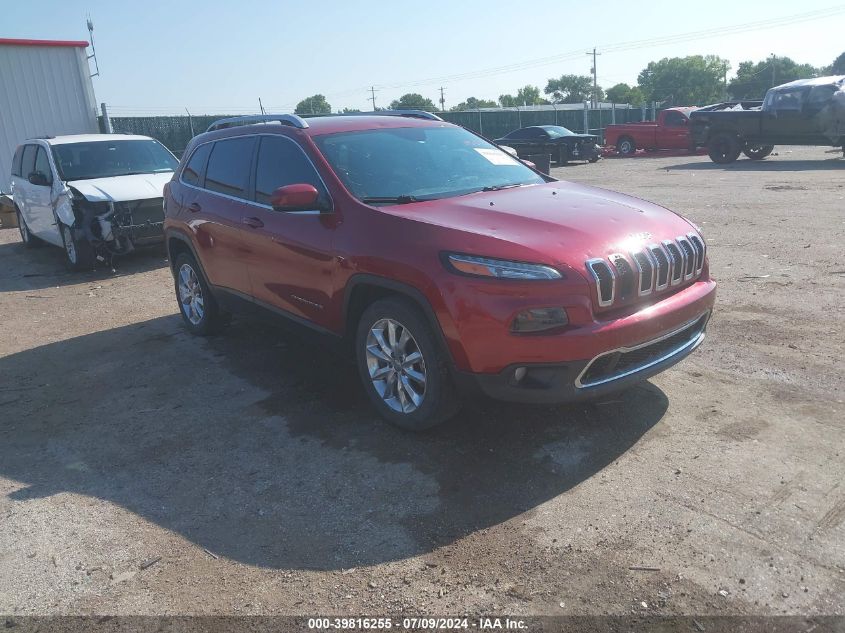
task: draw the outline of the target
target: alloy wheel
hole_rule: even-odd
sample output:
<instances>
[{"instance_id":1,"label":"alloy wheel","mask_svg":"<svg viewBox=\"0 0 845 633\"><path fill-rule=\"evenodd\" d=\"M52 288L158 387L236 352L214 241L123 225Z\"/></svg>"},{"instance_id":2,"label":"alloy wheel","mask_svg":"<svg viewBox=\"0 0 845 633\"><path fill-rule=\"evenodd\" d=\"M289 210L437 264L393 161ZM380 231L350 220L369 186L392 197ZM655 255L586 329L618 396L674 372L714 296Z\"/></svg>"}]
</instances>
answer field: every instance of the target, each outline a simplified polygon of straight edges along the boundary
<instances>
[{"instance_id":1,"label":"alloy wheel","mask_svg":"<svg viewBox=\"0 0 845 633\"><path fill-rule=\"evenodd\" d=\"M426 391L426 368L423 356L416 340L407 328L394 319L387 318L378 320L370 329L366 343L366 363L372 385L378 394L391 409L400 413L411 413L421 407Z\"/></svg>"},{"instance_id":2,"label":"alloy wheel","mask_svg":"<svg viewBox=\"0 0 845 633\"><path fill-rule=\"evenodd\" d=\"M197 275L193 268L188 264L184 264L180 267L178 287L180 303L183 311L186 317L193 325L197 325L202 321L204 314L204 300L201 286Z\"/></svg>"}]
</instances>

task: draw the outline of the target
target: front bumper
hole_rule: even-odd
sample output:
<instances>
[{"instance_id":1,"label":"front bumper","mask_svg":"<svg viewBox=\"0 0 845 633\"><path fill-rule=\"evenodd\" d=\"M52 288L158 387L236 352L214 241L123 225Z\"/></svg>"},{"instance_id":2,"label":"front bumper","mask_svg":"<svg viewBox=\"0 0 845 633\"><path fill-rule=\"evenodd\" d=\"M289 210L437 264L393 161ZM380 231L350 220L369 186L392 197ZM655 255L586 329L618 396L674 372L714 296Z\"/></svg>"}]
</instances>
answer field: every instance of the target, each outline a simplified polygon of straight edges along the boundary
<instances>
[{"instance_id":1,"label":"front bumper","mask_svg":"<svg viewBox=\"0 0 845 633\"><path fill-rule=\"evenodd\" d=\"M671 367L687 356L703 342L710 310L693 320L654 339L629 347L622 347L604 352L589 360L549 363L512 364L498 373L486 374L467 372L457 372L456 381L465 392L480 393L497 400L526 403L552 404L593 399L622 390L641 382Z\"/></svg>"}]
</instances>

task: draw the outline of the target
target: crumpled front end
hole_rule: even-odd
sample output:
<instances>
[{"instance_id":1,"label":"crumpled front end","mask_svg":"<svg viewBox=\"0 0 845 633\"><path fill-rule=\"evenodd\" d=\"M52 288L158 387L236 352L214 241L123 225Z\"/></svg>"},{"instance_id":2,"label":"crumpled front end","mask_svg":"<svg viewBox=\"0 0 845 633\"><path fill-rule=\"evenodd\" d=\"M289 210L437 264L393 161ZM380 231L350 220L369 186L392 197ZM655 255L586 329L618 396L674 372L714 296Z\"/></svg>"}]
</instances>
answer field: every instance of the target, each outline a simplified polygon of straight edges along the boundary
<instances>
[{"instance_id":1,"label":"crumpled front end","mask_svg":"<svg viewBox=\"0 0 845 633\"><path fill-rule=\"evenodd\" d=\"M74 227L81 232L92 245L99 256L104 257L129 253L136 248L163 242L163 232L164 214L161 198L124 201L90 201L77 190L70 186L72 208L74 217Z\"/></svg>"}]
</instances>

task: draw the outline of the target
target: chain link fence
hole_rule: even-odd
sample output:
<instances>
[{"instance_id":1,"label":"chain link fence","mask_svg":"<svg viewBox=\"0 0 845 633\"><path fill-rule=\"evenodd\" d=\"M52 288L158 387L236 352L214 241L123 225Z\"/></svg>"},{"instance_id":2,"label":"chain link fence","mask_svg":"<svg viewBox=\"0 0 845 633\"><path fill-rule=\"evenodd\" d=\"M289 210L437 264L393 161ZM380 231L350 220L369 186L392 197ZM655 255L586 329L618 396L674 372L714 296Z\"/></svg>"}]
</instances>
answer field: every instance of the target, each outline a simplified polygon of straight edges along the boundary
<instances>
[{"instance_id":1,"label":"chain link fence","mask_svg":"<svg viewBox=\"0 0 845 633\"><path fill-rule=\"evenodd\" d=\"M490 139L496 139L522 127L540 125L560 125L568 128L574 132L595 134L603 143L605 126L612 123L627 123L654 119L655 106L648 108L635 106L604 103L594 108L578 104L550 106L532 106L521 108L502 108L436 113L445 120L476 132ZM159 140L179 157L194 136L205 131L213 121L234 115L221 114L194 116L165 116L109 117L112 131L116 133L145 135ZM100 117L100 130L107 131L104 117Z\"/></svg>"}]
</instances>

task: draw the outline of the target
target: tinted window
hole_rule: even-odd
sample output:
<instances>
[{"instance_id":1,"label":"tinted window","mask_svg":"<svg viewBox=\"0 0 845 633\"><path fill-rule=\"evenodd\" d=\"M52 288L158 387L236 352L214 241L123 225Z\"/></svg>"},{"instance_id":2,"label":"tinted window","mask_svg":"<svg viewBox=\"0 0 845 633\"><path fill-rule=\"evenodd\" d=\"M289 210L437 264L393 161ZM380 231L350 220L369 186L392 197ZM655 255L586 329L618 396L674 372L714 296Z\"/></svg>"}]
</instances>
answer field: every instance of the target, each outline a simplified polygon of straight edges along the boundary
<instances>
[{"instance_id":1,"label":"tinted window","mask_svg":"<svg viewBox=\"0 0 845 633\"><path fill-rule=\"evenodd\" d=\"M35 171L40 173L46 176L48 183L51 184L53 180L51 167L47 155L46 150L42 147L38 147L35 164Z\"/></svg>"},{"instance_id":2,"label":"tinted window","mask_svg":"<svg viewBox=\"0 0 845 633\"><path fill-rule=\"evenodd\" d=\"M514 139L522 139L527 137L528 130L524 129L518 129L508 134L505 138Z\"/></svg>"},{"instance_id":3,"label":"tinted window","mask_svg":"<svg viewBox=\"0 0 845 633\"><path fill-rule=\"evenodd\" d=\"M264 204L270 204L270 196L276 188L287 185L304 183L312 185L324 194L324 188L313 166L303 152L294 142L278 137L261 137L256 173L255 190L255 201Z\"/></svg>"},{"instance_id":4,"label":"tinted window","mask_svg":"<svg viewBox=\"0 0 845 633\"><path fill-rule=\"evenodd\" d=\"M21 162L23 151L23 146L18 146L16 150L13 158L12 167L12 176L21 176Z\"/></svg>"},{"instance_id":5,"label":"tinted window","mask_svg":"<svg viewBox=\"0 0 845 633\"><path fill-rule=\"evenodd\" d=\"M552 138L559 138L565 136L570 136L574 134L573 132L566 128L561 126L545 126L542 128L548 136Z\"/></svg>"},{"instance_id":6,"label":"tinted window","mask_svg":"<svg viewBox=\"0 0 845 633\"><path fill-rule=\"evenodd\" d=\"M30 174L34 171L34 166L37 146L33 145L26 145L23 154L22 158L21 173L24 178L28 178Z\"/></svg>"},{"instance_id":7,"label":"tinted window","mask_svg":"<svg viewBox=\"0 0 845 633\"><path fill-rule=\"evenodd\" d=\"M185 183L198 186L201 186L203 172L212 147L212 143L207 143L198 147L193 153L182 173L182 179Z\"/></svg>"},{"instance_id":8,"label":"tinted window","mask_svg":"<svg viewBox=\"0 0 845 633\"><path fill-rule=\"evenodd\" d=\"M800 88L792 90L775 92L772 99L772 108L776 110L801 110L804 90Z\"/></svg>"},{"instance_id":9,"label":"tinted window","mask_svg":"<svg viewBox=\"0 0 845 633\"><path fill-rule=\"evenodd\" d=\"M245 198L248 186L249 174L254 145L255 137L241 137L215 142L206 169L205 188L217 192L232 196Z\"/></svg>"},{"instance_id":10,"label":"tinted window","mask_svg":"<svg viewBox=\"0 0 845 633\"><path fill-rule=\"evenodd\" d=\"M545 131L539 128L529 128L526 130L527 134L527 138L534 139L542 139L550 137Z\"/></svg>"},{"instance_id":11,"label":"tinted window","mask_svg":"<svg viewBox=\"0 0 845 633\"><path fill-rule=\"evenodd\" d=\"M833 96L838 89L834 86L824 85L826 86L816 86L812 88L807 96L806 103L806 110L817 111L822 109L832 101Z\"/></svg>"}]
</instances>

